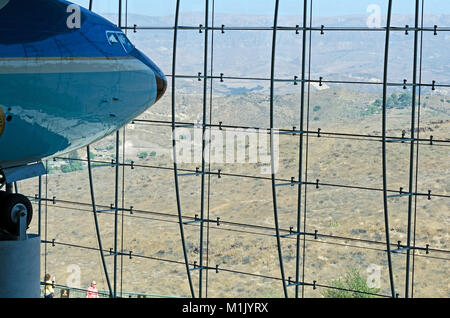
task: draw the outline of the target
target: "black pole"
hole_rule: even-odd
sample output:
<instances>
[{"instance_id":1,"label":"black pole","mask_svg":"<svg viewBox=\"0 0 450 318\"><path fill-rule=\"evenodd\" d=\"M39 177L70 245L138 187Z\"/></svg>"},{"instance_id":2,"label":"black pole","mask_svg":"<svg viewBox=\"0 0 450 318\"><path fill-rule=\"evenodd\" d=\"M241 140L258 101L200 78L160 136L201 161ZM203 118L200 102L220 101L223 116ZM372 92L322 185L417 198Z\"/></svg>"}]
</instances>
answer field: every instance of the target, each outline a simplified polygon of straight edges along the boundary
<instances>
[{"instance_id":1,"label":"black pole","mask_svg":"<svg viewBox=\"0 0 450 318\"><path fill-rule=\"evenodd\" d=\"M271 67L270 94L270 141L271 163L271 172L272 190L273 202L274 218L276 231L277 247L278 251L279 263L284 294L285 297L288 298L287 286L286 285L283 261L280 234L279 224L278 219L277 198L275 180L274 143L274 88L275 66L276 44L277 27L278 23L279 0L276 0L275 3L274 20L273 35L272 44Z\"/></svg>"},{"instance_id":2,"label":"black pole","mask_svg":"<svg viewBox=\"0 0 450 318\"><path fill-rule=\"evenodd\" d=\"M387 90L388 63L389 51L389 43L390 29L392 10L392 0L389 0L388 6L386 30L385 49L384 64L383 87L382 116L382 163L383 185L383 205L384 209L385 229L387 252L388 263L390 283L391 291L393 299L396 297L395 290L393 272L391 254L390 236L388 204L387 199L387 191L386 146L386 112Z\"/></svg>"},{"instance_id":3,"label":"black pole","mask_svg":"<svg viewBox=\"0 0 450 318\"><path fill-rule=\"evenodd\" d=\"M189 263L185 239L181 206L181 202L179 189L178 174L177 158L176 139L175 133L176 127L176 94L175 90L176 84L176 78L175 74L176 70L176 62L177 42L179 18L180 4L180 0L177 0L176 7L174 29L173 51L172 62L172 95L171 93L172 101L171 100L172 108L172 119L171 123L172 127L172 141L174 174L175 188L177 207L178 216L178 220L180 231L181 240L183 251L184 259L189 286L192 298L195 298L195 293L190 272Z\"/></svg>"},{"instance_id":4,"label":"black pole","mask_svg":"<svg viewBox=\"0 0 450 318\"><path fill-rule=\"evenodd\" d=\"M94 217L94 221L95 225L98 244L103 267L106 278L107 283L110 294L110 297L113 297L113 293L110 282L107 268L103 251L101 237L98 220L96 207L93 180L91 163L90 152L90 148L91 147L87 146L87 160L89 177L90 191L91 196L92 206Z\"/></svg>"},{"instance_id":5,"label":"black pole","mask_svg":"<svg viewBox=\"0 0 450 318\"><path fill-rule=\"evenodd\" d=\"M410 194L408 198L408 218L407 241L406 262L405 294L405 298L409 298L409 288L410 266L410 250L412 226L412 212L413 198L412 194L414 190L414 149L415 129L416 101L417 68L418 60L417 51L418 53L418 36L419 14L419 0L416 0L415 13L414 49L413 70L412 102L411 121L411 128L410 159L409 182L409 192Z\"/></svg>"},{"instance_id":6,"label":"black pole","mask_svg":"<svg viewBox=\"0 0 450 318\"><path fill-rule=\"evenodd\" d=\"M118 129L116 132L116 153L115 176L115 201L114 205L115 209L114 226L114 298L118 297L117 296L117 267L118 259L117 261L118 251L118 217L119 209L118 205L119 197L119 160L120 152L119 154L120 140L120 133ZM122 26L122 0L119 0L118 17L118 27L121 28Z\"/></svg>"},{"instance_id":7,"label":"black pole","mask_svg":"<svg viewBox=\"0 0 450 318\"><path fill-rule=\"evenodd\" d=\"M202 163L201 186L200 227L200 244L199 253L200 251L199 261L200 265L199 270L199 298L202 298L203 272L203 250L204 228L205 188L205 182L206 164L205 159L206 141L205 136L206 132L207 110L207 82L208 60L208 37L209 15L209 0L205 0L205 25L204 46L203 79L203 108L202 131Z\"/></svg>"},{"instance_id":8,"label":"black pole","mask_svg":"<svg viewBox=\"0 0 450 318\"><path fill-rule=\"evenodd\" d=\"M39 176L38 179L38 235L41 236L41 232L42 220L41 221L42 215L42 176ZM46 172L47 174L47 171Z\"/></svg>"},{"instance_id":9,"label":"black pole","mask_svg":"<svg viewBox=\"0 0 450 318\"><path fill-rule=\"evenodd\" d=\"M304 0L303 17L302 45L302 54L301 77L301 94L300 117L300 126L299 149L299 167L298 182L299 180L298 188L297 221L297 233L300 233L301 229L301 205L302 185L303 177L302 173L303 161L303 141L304 119L304 103L305 85L306 51L306 36L307 32L306 28L307 22L307 0ZM300 235L297 235L296 244L296 276L295 297L298 298L299 290L300 262L300 243L301 245Z\"/></svg>"},{"instance_id":10,"label":"black pole","mask_svg":"<svg viewBox=\"0 0 450 318\"><path fill-rule=\"evenodd\" d=\"M419 159L420 121L421 99L422 70L423 50L423 34L424 12L424 0L421 0L421 25L420 48L419 73L418 94L418 98L417 105L418 103L417 130L417 142L416 153L415 180L415 192L418 192L418 186L419 164ZM413 246L416 247L416 240L417 218L417 194L414 198L414 218L413 241ZM415 267L415 258L416 254L413 249L412 263L411 292L411 297L414 298L414 289Z\"/></svg>"},{"instance_id":11,"label":"black pole","mask_svg":"<svg viewBox=\"0 0 450 318\"><path fill-rule=\"evenodd\" d=\"M118 130L116 133L116 153L115 176L115 192L114 215L114 298L118 297L117 296L117 271L118 241L118 216L119 210L118 206L119 194L119 146L120 134Z\"/></svg>"}]
</instances>

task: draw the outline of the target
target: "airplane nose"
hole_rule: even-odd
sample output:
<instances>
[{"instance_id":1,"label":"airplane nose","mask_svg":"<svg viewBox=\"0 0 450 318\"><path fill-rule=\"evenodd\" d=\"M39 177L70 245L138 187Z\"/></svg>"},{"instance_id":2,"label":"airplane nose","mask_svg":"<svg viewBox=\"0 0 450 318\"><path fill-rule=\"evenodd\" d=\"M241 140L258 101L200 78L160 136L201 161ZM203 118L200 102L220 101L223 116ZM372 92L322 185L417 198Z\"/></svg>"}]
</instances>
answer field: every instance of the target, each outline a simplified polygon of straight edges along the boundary
<instances>
[{"instance_id":1,"label":"airplane nose","mask_svg":"<svg viewBox=\"0 0 450 318\"><path fill-rule=\"evenodd\" d=\"M163 96L167 88L167 80L165 76L160 72L155 72L156 81L157 85L157 96L155 100L155 103Z\"/></svg>"},{"instance_id":2,"label":"airplane nose","mask_svg":"<svg viewBox=\"0 0 450 318\"><path fill-rule=\"evenodd\" d=\"M150 59L147 56L137 49L135 49L129 53L133 56L149 67L153 72L155 76L156 82L156 94L155 103L160 99L161 99L165 92L167 88L167 80L164 74L158 66Z\"/></svg>"}]
</instances>

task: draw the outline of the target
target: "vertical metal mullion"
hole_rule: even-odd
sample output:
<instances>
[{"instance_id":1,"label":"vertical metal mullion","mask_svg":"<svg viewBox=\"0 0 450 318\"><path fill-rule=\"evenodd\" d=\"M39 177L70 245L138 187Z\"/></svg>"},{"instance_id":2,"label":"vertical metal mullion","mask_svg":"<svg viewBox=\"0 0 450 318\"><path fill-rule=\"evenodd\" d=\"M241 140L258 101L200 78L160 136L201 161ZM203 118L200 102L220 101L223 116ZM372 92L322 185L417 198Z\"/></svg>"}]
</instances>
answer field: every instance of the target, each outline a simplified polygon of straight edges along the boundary
<instances>
[{"instance_id":1,"label":"vertical metal mullion","mask_svg":"<svg viewBox=\"0 0 450 318\"><path fill-rule=\"evenodd\" d=\"M273 199L274 219L276 231L277 247L278 251L279 263L280 268L284 294L287 299L288 297L287 287L286 285L281 246L280 232L278 218L277 202L277 198L275 182L275 176L274 147L274 143L273 139L274 135L274 88L275 66L276 42L277 28L278 22L279 0L275 0L274 22L273 31L271 63L270 93L270 141L271 163L271 170L272 192Z\"/></svg>"},{"instance_id":2,"label":"vertical metal mullion","mask_svg":"<svg viewBox=\"0 0 450 318\"><path fill-rule=\"evenodd\" d=\"M115 200L114 207L115 205L114 218L114 297L117 298L117 263L118 249L117 251L118 243L118 211L119 189L119 159L120 153L119 154L120 141L120 132L118 129L116 132L116 154L115 177ZM118 17L118 27L121 28L122 26L122 0L119 0Z\"/></svg>"},{"instance_id":3,"label":"vertical metal mullion","mask_svg":"<svg viewBox=\"0 0 450 318\"><path fill-rule=\"evenodd\" d=\"M44 232L44 238L45 242L48 242L48 173L47 173L45 177L45 210L44 227L45 231ZM47 272L47 257L48 251L47 244L45 244L44 247L44 274L48 273ZM45 170L48 172L48 160L46 160L45 163Z\"/></svg>"},{"instance_id":4,"label":"vertical metal mullion","mask_svg":"<svg viewBox=\"0 0 450 318\"><path fill-rule=\"evenodd\" d=\"M175 91L176 79L176 63L177 41L179 20L179 16L180 0L176 0L176 7L174 29L173 49L172 64L172 94L171 98L172 108L172 141L174 173L175 189L176 194L177 208L180 232L186 270L188 278L188 281L192 298L195 298L195 293L190 272L184 232L179 189L177 160L176 139L175 131L176 129L176 118L175 99L176 95Z\"/></svg>"},{"instance_id":5,"label":"vertical metal mullion","mask_svg":"<svg viewBox=\"0 0 450 318\"><path fill-rule=\"evenodd\" d=\"M119 131L116 131L116 153L115 176L115 197L114 208L115 206L114 213L114 297L117 297L117 263L118 249L117 251L118 243L118 210L119 188L119 139L120 141Z\"/></svg>"},{"instance_id":6,"label":"vertical metal mullion","mask_svg":"<svg viewBox=\"0 0 450 318\"><path fill-rule=\"evenodd\" d=\"M210 76L210 81L209 112L209 124L213 123L212 122L213 102L213 88L214 48L214 43L215 9L215 0L212 0L211 23L211 39ZM205 297L208 298L208 285L209 253L210 231L210 224L208 221L207 225L206 244L206 258ZM208 186L207 191L208 195L207 204L207 219L210 220L210 204L211 182L211 175L212 174L208 173ZM208 172L212 171L211 170L211 146L209 146L208 151ZM209 144L212 138L212 128L213 127L209 126Z\"/></svg>"},{"instance_id":7,"label":"vertical metal mullion","mask_svg":"<svg viewBox=\"0 0 450 318\"><path fill-rule=\"evenodd\" d=\"M209 15L209 0L205 0L205 29L204 50L203 73L203 104L202 147L202 163L201 186L201 207L200 216L201 220L200 225L200 257L199 261L200 265L199 270L199 298L202 298L202 291L203 265L203 253L204 219L204 213L205 181L205 167L206 169L205 154L206 142L205 138L206 132L207 110L207 82L208 60L208 37Z\"/></svg>"},{"instance_id":8,"label":"vertical metal mullion","mask_svg":"<svg viewBox=\"0 0 450 318\"><path fill-rule=\"evenodd\" d=\"M121 252L124 251L124 211L125 205L124 207L125 201L125 165L122 165L122 192L121 199L122 203L121 208L122 208L121 215ZM121 253L120 262L120 297L124 296L123 295L123 263L124 257L123 253ZM124 126L123 129L122 148L123 146L122 153L122 159L124 163L126 162L126 146L125 148L126 140L126 126ZM125 0L125 26L129 25L128 24L128 0ZM127 29L125 29L125 33L127 36Z\"/></svg>"},{"instance_id":9,"label":"vertical metal mullion","mask_svg":"<svg viewBox=\"0 0 450 318\"><path fill-rule=\"evenodd\" d=\"M122 165L122 174L121 209L121 237L120 242L121 246L120 248L122 253L120 255L120 297L122 297L123 293L123 263L124 257L123 253L124 249L124 211L125 205L124 207L125 199L125 165ZM123 127L122 137L123 135L122 142L122 159L124 163L125 161L126 153L126 149L125 145L126 141L126 126Z\"/></svg>"},{"instance_id":10,"label":"vertical metal mullion","mask_svg":"<svg viewBox=\"0 0 450 318\"><path fill-rule=\"evenodd\" d=\"M309 17L309 37L308 68L308 99L307 103L308 107L307 110L307 125L306 130L309 131L310 117L310 107L311 73L312 47L312 30L313 4L313 0L310 0ZM306 143L305 166L305 179L304 204L303 208L304 212L303 219L303 232L306 233L307 208L307 195L308 183L307 185L308 177L308 172L309 150L309 134L306 134ZM306 256L306 234L303 234L303 250L302 255L303 259L302 270L302 298L304 298L305 292L305 284L304 286L305 278Z\"/></svg>"},{"instance_id":11,"label":"vertical metal mullion","mask_svg":"<svg viewBox=\"0 0 450 318\"><path fill-rule=\"evenodd\" d=\"M300 124L299 149L299 172L298 179L299 183L298 188L297 220L297 232L300 233L301 229L301 206L302 184L303 150L303 141L304 119L304 104L305 82L306 50L306 34L307 12L307 0L304 0L303 19L302 44L302 62L301 77L302 81L301 86ZM295 281L298 283L299 281L300 267L300 235L297 235L296 244L296 277ZM295 290L295 297L298 298L299 285L296 283Z\"/></svg>"},{"instance_id":12,"label":"vertical metal mullion","mask_svg":"<svg viewBox=\"0 0 450 318\"><path fill-rule=\"evenodd\" d=\"M389 45L390 29L392 10L392 0L389 0L388 6L387 17L386 29L385 50L384 63L383 86L382 116L382 163L383 185L383 205L384 209L385 229L388 262L390 283L392 297L396 297L395 290L393 272L391 254L389 219L387 196L387 182L386 159L386 112L387 90L388 56L389 58Z\"/></svg>"},{"instance_id":13,"label":"vertical metal mullion","mask_svg":"<svg viewBox=\"0 0 450 318\"><path fill-rule=\"evenodd\" d=\"M110 295L110 297L113 297L113 292L109 278L109 276L105 259L102 245L101 236L97 214L94 189L93 184L93 180L91 162L90 152L90 148L91 147L87 146L87 159L89 179L91 199L95 225L98 244L102 262L103 267Z\"/></svg>"},{"instance_id":14,"label":"vertical metal mullion","mask_svg":"<svg viewBox=\"0 0 450 318\"><path fill-rule=\"evenodd\" d=\"M417 70L418 58L417 54L418 48L418 36L419 14L419 1L421 0L416 0L415 4L415 20L414 43L413 73L412 85L412 100L411 123L411 132L410 155L409 187L409 193L413 193L414 181L414 143L415 133L416 99ZM406 252L406 267L405 290L405 298L409 298L409 287L410 265L410 249L409 249L411 241L412 205L412 195L408 195L408 213L407 246L408 248Z\"/></svg>"},{"instance_id":15,"label":"vertical metal mullion","mask_svg":"<svg viewBox=\"0 0 450 318\"><path fill-rule=\"evenodd\" d=\"M417 128L418 130L417 135L417 139L421 138L420 137L420 122L421 100L421 95L422 73L423 47L423 36L424 14L424 0L421 0L421 15L420 48L419 76L418 97L418 101ZM417 141L416 151L415 182L415 192L418 192L418 186L419 164L419 147L420 143ZM416 195L414 198L414 219L413 242L413 246L416 247L416 239L417 217L417 202L418 198ZM414 285L415 271L414 273L415 265L415 250L413 250L412 268L411 289L411 297L414 298Z\"/></svg>"},{"instance_id":16,"label":"vertical metal mullion","mask_svg":"<svg viewBox=\"0 0 450 318\"><path fill-rule=\"evenodd\" d=\"M118 16L118 27L121 28L122 28L122 0L119 0Z\"/></svg>"},{"instance_id":17,"label":"vertical metal mullion","mask_svg":"<svg viewBox=\"0 0 450 318\"><path fill-rule=\"evenodd\" d=\"M42 216L42 176L39 176L38 179L39 184L38 185L38 236L41 236ZM48 173L48 171L45 172Z\"/></svg>"}]
</instances>

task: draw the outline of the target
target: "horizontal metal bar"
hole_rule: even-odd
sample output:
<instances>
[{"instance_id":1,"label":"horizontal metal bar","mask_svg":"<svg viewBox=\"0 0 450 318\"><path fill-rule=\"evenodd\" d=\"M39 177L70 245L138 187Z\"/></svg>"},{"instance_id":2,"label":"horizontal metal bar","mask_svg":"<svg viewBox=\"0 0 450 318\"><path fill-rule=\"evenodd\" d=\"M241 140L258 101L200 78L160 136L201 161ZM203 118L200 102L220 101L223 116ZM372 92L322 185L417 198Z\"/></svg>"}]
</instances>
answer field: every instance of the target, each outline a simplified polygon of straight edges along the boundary
<instances>
[{"instance_id":1,"label":"horizontal metal bar","mask_svg":"<svg viewBox=\"0 0 450 318\"><path fill-rule=\"evenodd\" d=\"M313 283L300 282L296 281L292 281L289 276L289 279L287 280L288 284L287 287L298 286L310 286L316 289L316 281L313 281Z\"/></svg>"},{"instance_id":2,"label":"horizontal metal bar","mask_svg":"<svg viewBox=\"0 0 450 318\"><path fill-rule=\"evenodd\" d=\"M284 238L285 237L295 236L302 235L302 232L292 232L292 233L281 235L279 236L282 237Z\"/></svg>"},{"instance_id":3,"label":"horizontal metal bar","mask_svg":"<svg viewBox=\"0 0 450 318\"><path fill-rule=\"evenodd\" d=\"M98 213L109 212L114 211L117 209L111 208L109 209L99 210L95 211Z\"/></svg>"},{"instance_id":4,"label":"horizontal metal bar","mask_svg":"<svg viewBox=\"0 0 450 318\"><path fill-rule=\"evenodd\" d=\"M181 223L184 224L201 223L207 222L208 223L216 223L219 227L221 221L219 216L216 220L206 219L199 219L197 214L192 221L186 221Z\"/></svg>"},{"instance_id":5,"label":"horizontal metal bar","mask_svg":"<svg viewBox=\"0 0 450 318\"><path fill-rule=\"evenodd\" d=\"M127 256L131 258L131 256L134 256L131 251L126 252L124 251L112 252L111 249L108 253L108 254L103 255L106 257L111 256L116 256L114 255L121 256Z\"/></svg>"},{"instance_id":6,"label":"horizontal metal bar","mask_svg":"<svg viewBox=\"0 0 450 318\"><path fill-rule=\"evenodd\" d=\"M415 193L411 193L408 192L399 194L392 195L388 195L387 198L403 197L405 196L418 195Z\"/></svg>"},{"instance_id":7,"label":"horizontal metal bar","mask_svg":"<svg viewBox=\"0 0 450 318\"><path fill-rule=\"evenodd\" d=\"M115 255L119 256L121 254L118 252L116 253L112 253L104 255L104 257L115 256Z\"/></svg>"},{"instance_id":8,"label":"horizontal metal bar","mask_svg":"<svg viewBox=\"0 0 450 318\"><path fill-rule=\"evenodd\" d=\"M306 133L306 131L294 130L290 131L286 131L278 132L279 135L286 134L294 134L294 135L298 134L302 134Z\"/></svg>"},{"instance_id":9,"label":"horizontal metal bar","mask_svg":"<svg viewBox=\"0 0 450 318\"><path fill-rule=\"evenodd\" d=\"M351 137L359 138L382 139L381 135L360 134L346 133L332 132L320 131L320 135L323 136ZM257 132L266 130L270 134L270 128L262 127L232 125L228 125L221 123L223 124L206 124L205 126L207 127L223 129L241 129L250 130L248 129L256 130ZM132 123L167 124L169 127L172 123L171 121L153 120L135 119ZM287 135L294 132L292 130L285 128L281 128L273 133L277 134L283 133ZM446 143L450 144L450 140L437 139L433 139L433 143ZM308 135L317 136L318 132L316 131L303 131L303 133ZM430 143L430 138L417 138L416 141ZM193 123L184 123L180 122L177 124L184 125L196 125ZM401 139L401 137L387 136L388 139ZM59 157L58 159L69 160L84 160L82 159L72 159Z\"/></svg>"},{"instance_id":10,"label":"horizontal metal bar","mask_svg":"<svg viewBox=\"0 0 450 318\"><path fill-rule=\"evenodd\" d=\"M392 250L391 249L391 253L399 253L403 251L406 251L412 249L409 247L403 247L401 248L396 249Z\"/></svg>"},{"instance_id":11,"label":"horizontal metal bar","mask_svg":"<svg viewBox=\"0 0 450 318\"><path fill-rule=\"evenodd\" d=\"M212 268L201 266L195 266L197 267L190 268L189 271L201 270L206 269L210 269Z\"/></svg>"},{"instance_id":12,"label":"horizontal metal bar","mask_svg":"<svg viewBox=\"0 0 450 318\"><path fill-rule=\"evenodd\" d=\"M426 247L408 246L401 246L401 241L399 241L397 245L398 247L397 249L391 250L391 253L399 253L404 251L413 250L422 250L426 251L426 254L429 254L429 244L426 244Z\"/></svg>"},{"instance_id":13,"label":"horizontal metal bar","mask_svg":"<svg viewBox=\"0 0 450 318\"><path fill-rule=\"evenodd\" d=\"M175 125L176 128L187 127L194 127L197 125L195 124L180 124L178 125L179 124Z\"/></svg>"},{"instance_id":14,"label":"horizontal metal bar","mask_svg":"<svg viewBox=\"0 0 450 318\"><path fill-rule=\"evenodd\" d=\"M182 30L205 31L205 30L212 31L272 31L275 29L278 31L294 31L298 32L303 30L310 31L317 31L321 32L328 31L351 31L386 32L387 27L374 27L376 28L359 26L352 27L320 26L309 27L295 26L278 26L275 28L272 26L250 27L240 26L210 26L206 27L202 25L194 26L180 26L176 27L170 26L141 26L135 25L133 26L125 26L120 28L124 30L131 30L135 31L142 30L164 30L171 31L176 29L182 31ZM450 27L424 27L420 28L410 27L389 27L389 31L403 32L410 31L441 32L446 32L450 31Z\"/></svg>"},{"instance_id":15,"label":"horizontal metal bar","mask_svg":"<svg viewBox=\"0 0 450 318\"><path fill-rule=\"evenodd\" d=\"M318 238L318 234L319 235L317 230L316 229L314 233L302 232L293 232L293 227L291 227L289 233L287 234L280 235L280 237L288 237L292 236L305 235L312 236L316 239Z\"/></svg>"},{"instance_id":16,"label":"horizontal metal bar","mask_svg":"<svg viewBox=\"0 0 450 318\"><path fill-rule=\"evenodd\" d=\"M181 128L190 127L201 128L205 126L202 124L197 124L191 123L189 124L177 124L176 123L175 128Z\"/></svg>"},{"instance_id":17,"label":"horizontal metal bar","mask_svg":"<svg viewBox=\"0 0 450 318\"><path fill-rule=\"evenodd\" d=\"M349 237L337 236L322 234L317 235L325 238L341 240L348 241L355 241L363 243L381 245L385 246L387 243L380 241L375 241L362 239ZM224 222L224 224L233 226L233 225L246 227L247 226L253 228L262 228L273 231L273 228L264 227L252 224L243 224L228 222ZM438 253L442 253L449 254L450 250L435 249L429 248L427 250ZM57 242L45 240L41 240L41 243L50 244L69 245L66 243ZM318 243L331 244L336 244L325 241L317 241ZM142 255L134 254L132 256L141 257L146 257ZM157 213L159 212L140 211L146 213ZM348 246L360 248L362 246L356 246L348 245ZM394 247L398 245L394 243L390 243ZM82 210L89 213L93 211L87 210ZM418 249L426 250L426 248L415 248ZM386 250L377 249L380 251L384 251ZM88 204L80 204L83 205L90 205ZM286 229L281 231L287 231ZM104 252L109 252L108 250ZM435 256L431 258L436 258ZM441 259L440 257L436 259Z\"/></svg>"},{"instance_id":18,"label":"horizontal metal bar","mask_svg":"<svg viewBox=\"0 0 450 318\"><path fill-rule=\"evenodd\" d=\"M397 139L391 139L384 141L387 143L401 142L410 141L415 141L419 139L413 138L399 138Z\"/></svg>"},{"instance_id":19,"label":"horizontal metal bar","mask_svg":"<svg viewBox=\"0 0 450 318\"><path fill-rule=\"evenodd\" d=\"M283 82L296 84L304 82L305 83L332 84L338 84L371 85L383 85L383 82L354 81L334 80L306 79L302 80L297 78L298 79L287 79L275 78L273 82ZM420 83L412 84L414 83L394 82L388 82L386 86L393 87L429 87L434 88L438 87L445 88L450 88L450 84L424 83ZM200 78L211 79L219 79L220 81L227 80L256 81L270 81L270 78L249 77L229 76L212 76L201 76ZM175 78L184 79L199 79L199 76L200 75L175 75ZM169 73L166 77L173 77Z\"/></svg>"},{"instance_id":20,"label":"horizontal metal bar","mask_svg":"<svg viewBox=\"0 0 450 318\"><path fill-rule=\"evenodd\" d=\"M294 181L295 182L285 183L275 184L275 187L284 186L292 186L302 184L302 185L304 184L308 184L304 182Z\"/></svg>"},{"instance_id":21,"label":"horizontal metal bar","mask_svg":"<svg viewBox=\"0 0 450 318\"><path fill-rule=\"evenodd\" d=\"M198 220L188 221L183 222L181 223L186 224L201 223L208 222L208 220L202 219L196 219Z\"/></svg>"},{"instance_id":22,"label":"horizontal metal bar","mask_svg":"<svg viewBox=\"0 0 450 318\"><path fill-rule=\"evenodd\" d=\"M178 174L178 176L187 176L196 175L194 176L200 175L207 174L202 172L198 171L200 172L186 173Z\"/></svg>"}]
</instances>

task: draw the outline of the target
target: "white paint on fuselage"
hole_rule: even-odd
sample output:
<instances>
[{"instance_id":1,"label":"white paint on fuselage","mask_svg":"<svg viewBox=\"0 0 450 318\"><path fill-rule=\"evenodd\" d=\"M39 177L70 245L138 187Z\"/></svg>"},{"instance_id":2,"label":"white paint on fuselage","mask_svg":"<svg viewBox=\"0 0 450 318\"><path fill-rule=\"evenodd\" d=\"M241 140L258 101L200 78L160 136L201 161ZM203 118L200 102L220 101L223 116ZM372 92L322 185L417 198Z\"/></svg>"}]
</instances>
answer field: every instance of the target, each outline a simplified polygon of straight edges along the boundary
<instances>
[{"instance_id":1,"label":"white paint on fuselage","mask_svg":"<svg viewBox=\"0 0 450 318\"><path fill-rule=\"evenodd\" d=\"M140 61L133 57L103 58L81 58L0 58L0 74L42 74L65 73L83 73L137 71L148 71L149 67Z\"/></svg>"}]
</instances>

